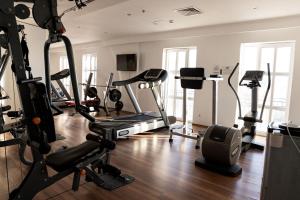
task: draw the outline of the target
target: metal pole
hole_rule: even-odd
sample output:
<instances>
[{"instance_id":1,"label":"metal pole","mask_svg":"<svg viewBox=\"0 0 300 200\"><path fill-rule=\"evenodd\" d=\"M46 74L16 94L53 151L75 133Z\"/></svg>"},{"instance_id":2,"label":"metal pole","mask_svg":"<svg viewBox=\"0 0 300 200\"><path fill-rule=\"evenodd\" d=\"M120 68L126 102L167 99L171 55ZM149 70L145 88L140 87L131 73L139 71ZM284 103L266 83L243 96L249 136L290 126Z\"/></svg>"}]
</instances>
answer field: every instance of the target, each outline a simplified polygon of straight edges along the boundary
<instances>
[{"instance_id":1,"label":"metal pole","mask_svg":"<svg viewBox=\"0 0 300 200\"><path fill-rule=\"evenodd\" d=\"M157 87L152 87L151 90L153 95L155 99L156 104L160 112L162 118L165 124L165 126L169 126L169 121L167 115L165 111L164 106L162 99L160 95L160 88L157 88L161 86L159 86Z\"/></svg>"},{"instance_id":2,"label":"metal pole","mask_svg":"<svg viewBox=\"0 0 300 200\"><path fill-rule=\"evenodd\" d=\"M109 115L110 115L110 113L107 103L107 101L109 97L109 95L111 88L113 80L113 75L115 74L111 73L110 73L106 88L105 95L104 93L104 98L103 102L106 114Z\"/></svg>"},{"instance_id":3,"label":"metal pole","mask_svg":"<svg viewBox=\"0 0 300 200\"><path fill-rule=\"evenodd\" d=\"M213 99L212 106L212 125L216 125L217 124L217 120L218 116L217 117L218 103L218 81L214 80L213 81L213 86L212 101Z\"/></svg>"},{"instance_id":4,"label":"metal pole","mask_svg":"<svg viewBox=\"0 0 300 200\"><path fill-rule=\"evenodd\" d=\"M50 39L46 41L44 47L44 56L45 72L45 78L46 88L48 96L48 97L51 103L51 87L50 70L50 66L49 49L51 44L51 40Z\"/></svg>"},{"instance_id":5,"label":"metal pole","mask_svg":"<svg viewBox=\"0 0 300 200\"><path fill-rule=\"evenodd\" d=\"M142 111L134 94L130 85L125 85L126 90L130 99L131 100L133 105L135 109L137 114L143 113L142 112Z\"/></svg>"},{"instance_id":6,"label":"metal pole","mask_svg":"<svg viewBox=\"0 0 300 200\"><path fill-rule=\"evenodd\" d=\"M56 80L57 83L63 92L65 96L68 100L72 100L72 99L70 95L61 81L62 80Z\"/></svg>"},{"instance_id":7,"label":"metal pole","mask_svg":"<svg viewBox=\"0 0 300 200\"><path fill-rule=\"evenodd\" d=\"M183 109L182 113L183 117L182 115L183 120L183 124L186 125L187 120L186 119L186 111L187 97L187 90L185 87L183 90L183 108L181 109Z\"/></svg>"},{"instance_id":8,"label":"metal pole","mask_svg":"<svg viewBox=\"0 0 300 200\"><path fill-rule=\"evenodd\" d=\"M257 114L257 105L258 101L257 103L258 99L258 91L257 87L253 87L255 88L252 88L252 94L251 98L252 96L251 105L251 112L256 114L256 112ZM256 116L255 114L255 119L256 117Z\"/></svg>"},{"instance_id":9,"label":"metal pole","mask_svg":"<svg viewBox=\"0 0 300 200\"><path fill-rule=\"evenodd\" d=\"M84 101L88 100L87 99L87 93L90 87L93 75L93 73L90 73L87 81L86 87L84 91Z\"/></svg>"},{"instance_id":10,"label":"metal pole","mask_svg":"<svg viewBox=\"0 0 300 200\"><path fill-rule=\"evenodd\" d=\"M74 59L73 50L70 40L65 36L61 36L61 38L63 41L65 45L67 53L68 62L70 71L70 75L72 86L76 108L77 110L80 106L80 102L78 89L77 82L76 71Z\"/></svg>"},{"instance_id":11,"label":"metal pole","mask_svg":"<svg viewBox=\"0 0 300 200\"><path fill-rule=\"evenodd\" d=\"M57 90L53 84L51 82L51 86L52 92L54 92L57 97L57 99L62 98L62 97Z\"/></svg>"}]
</instances>

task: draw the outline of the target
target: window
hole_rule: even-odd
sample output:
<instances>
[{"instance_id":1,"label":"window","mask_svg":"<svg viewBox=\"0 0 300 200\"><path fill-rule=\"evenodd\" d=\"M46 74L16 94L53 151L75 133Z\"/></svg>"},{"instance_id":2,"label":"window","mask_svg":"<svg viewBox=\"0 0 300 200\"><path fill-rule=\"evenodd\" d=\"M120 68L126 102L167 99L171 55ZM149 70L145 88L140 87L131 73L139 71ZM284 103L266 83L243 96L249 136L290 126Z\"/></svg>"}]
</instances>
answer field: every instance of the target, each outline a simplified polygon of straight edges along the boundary
<instances>
[{"instance_id":1,"label":"window","mask_svg":"<svg viewBox=\"0 0 300 200\"><path fill-rule=\"evenodd\" d=\"M61 71L65 69L69 69L69 65L68 61L67 56L60 56L59 64L60 70ZM71 88L71 82L70 77L66 77L68 78L65 78L61 80L66 89L69 94L70 94Z\"/></svg>"},{"instance_id":2,"label":"window","mask_svg":"<svg viewBox=\"0 0 300 200\"><path fill-rule=\"evenodd\" d=\"M93 74L91 82L91 85L96 85L97 83L97 55L95 54L84 54L82 58L82 83L87 83L90 73L94 73ZM84 91L85 87L83 87L82 90L82 100L84 97Z\"/></svg>"},{"instance_id":3,"label":"window","mask_svg":"<svg viewBox=\"0 0 300 200\"><path fill-rule=\"evenodd\" d=\"M294 59L294 50L295 42L279 42L277 43L249 43L241 45L241 65L239 77L240 79L242 77L246 70L262 70L267 72L267 63L270 63L271 79L271 88L266 103L263 118L263 124L258 123L257 129L260 131L266 131L266 128L269 122L274 121L285 122L288 120L288 116L291 87L291 76ZM248 87L239 87L238 92L240 96L243 110L242 116L244 115L250 110L251 100L251 93ZM266 87L267 87L267 74L266 72L260 89L259 87L258 102L258 111L259 113L262 105Z\"/></svg>"},{"instance_id":4,"label":"window","mask_svg":"<svg viewBox=\"0 0 300 200\"><path fill-rule=\"evenodd\" d=\"M179 74L181 68L196 67L197 48L193 47L188 48L180 48L164 49L163 59L163 63L164 67L168 72L168 78L165 84L164 91L165 101L167 113L169 115L176 116L177 119L182 120L183 102L183 90L179 80L175 80L174 77ZM187 90L187 121L192 121L193 117L194 94L194 90Z\"/></svg>"}]
</instances>

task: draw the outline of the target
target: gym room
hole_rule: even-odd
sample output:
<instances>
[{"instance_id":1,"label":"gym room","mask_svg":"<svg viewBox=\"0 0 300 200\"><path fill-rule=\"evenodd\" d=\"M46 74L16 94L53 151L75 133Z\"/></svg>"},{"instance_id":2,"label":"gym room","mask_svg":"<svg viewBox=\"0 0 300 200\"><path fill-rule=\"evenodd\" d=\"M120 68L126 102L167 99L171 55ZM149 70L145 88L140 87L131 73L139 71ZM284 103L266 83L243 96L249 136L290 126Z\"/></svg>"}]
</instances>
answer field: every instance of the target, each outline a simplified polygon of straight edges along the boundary
<instances>
[{"instance_id":1,"label":"gym room","mask_svg":"<svg viewBox=\"0 0 300 200\"><path fill-rule=\"evenodd\" d=\"M149 200L300 200L300 105L300 1L296 0L147 0L0 0L0 103L0 200L62 200L66 199L85 200Z\"/></svg>"}]
</instances>

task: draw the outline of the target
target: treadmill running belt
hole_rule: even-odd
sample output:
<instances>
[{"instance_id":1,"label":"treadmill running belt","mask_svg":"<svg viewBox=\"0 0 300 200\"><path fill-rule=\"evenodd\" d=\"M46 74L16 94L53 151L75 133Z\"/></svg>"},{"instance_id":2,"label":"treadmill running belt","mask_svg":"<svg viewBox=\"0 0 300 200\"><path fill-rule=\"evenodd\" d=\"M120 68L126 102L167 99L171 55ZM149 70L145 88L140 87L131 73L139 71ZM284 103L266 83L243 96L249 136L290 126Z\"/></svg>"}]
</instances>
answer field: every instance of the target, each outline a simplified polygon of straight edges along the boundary
<instances>
[{"instance_id":1,"label":"treadmill running belt","mask_svg":"<svg viewBox=\"0 0 300 200\"><path fill-rule=\"evenodd\" d=\"M153 116L142 114L138 115L134 115L130 116L119 117L114 120L119 121L123 121L121 120L128 121L126 120L131 121L146 121L151 120L157 118L156 116Z\"/></svg>"}]
</instances>

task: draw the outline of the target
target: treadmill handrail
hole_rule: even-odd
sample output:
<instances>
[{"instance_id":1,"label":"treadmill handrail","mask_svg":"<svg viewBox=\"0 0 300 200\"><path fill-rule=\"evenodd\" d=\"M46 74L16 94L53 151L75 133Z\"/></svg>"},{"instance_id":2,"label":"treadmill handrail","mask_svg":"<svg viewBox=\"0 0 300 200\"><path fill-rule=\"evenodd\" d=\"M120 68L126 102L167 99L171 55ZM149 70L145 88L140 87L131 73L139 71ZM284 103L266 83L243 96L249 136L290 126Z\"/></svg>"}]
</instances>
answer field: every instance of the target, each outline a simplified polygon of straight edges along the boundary
<instances>
[{"instance_id":1,"label":"treadmill handrail","mask_svg":"<svg viewBox=\"0 0 300 200\"><path fill-rule=\"evenodd\" d=\"M143 81L143 77L144 77L147 71L144 72L132 78L125 80L119 81L115 81L111 84L114 86L123 86L131 84L136 82Z\"/></svg>"},{"instance_id":2,"label":"treadmill handrail","mask_svg":"<svg viewBox=\"0 0 300 200\"><path fill-rule=\"evenodd\" d=\"M111 84L114 86L123 86L131 84L138 82L145 82L152 83L160 81L163 82L166 80L167 76L167 71L162 69L161 69L162 71L159 77L160 78L153 79L145 78L146 74L152 69L150 69L143 72L132 78L125 80L119 81L115 81Z\"/></svg>"},{"instance_id":3,"label":"treadmill handrail","mask_svg":"<svg viewBox=\"0 0 300 200\"><path fill-rule=\"evenodd\" d=\"M54 74L53 74L50 76L52 81L56 80L60 80L66 78L70 76L70 70L68 69L64 69L60 71Z\"/></svg>"},{"instance_id":4,"label":"treadmill handrail","mask_svg":"<svg viewBox=\"0 0 300 200\"><path fill-rule=\"evenodd\" d=\"M242 113L241 115L242 111L241 108L241 104L240 99L237 92L232 85L231 80L233 75L239 66L239 62L238 62L233 70L230 75L228 79L228 84L233 91L235 95L236 99L237 97L239 112L239 118L242 118Z\"/></svg>"},{"instance_id":5,"label":"treadmill handrail","mask_svg":"<svg viewBox=\"0 0 300 200\"><path fill-rule=\"evenodd\" d=\"M193 77L187 76L189 77L185 76L175 76L175 79L186 80L192 80L190 81L194 80L197 81L202 80L217 81L222 81L223 79L223 77L219 76L221 77L210 77L212 76L206 77Z\"/></svg>"}]
</instances>

